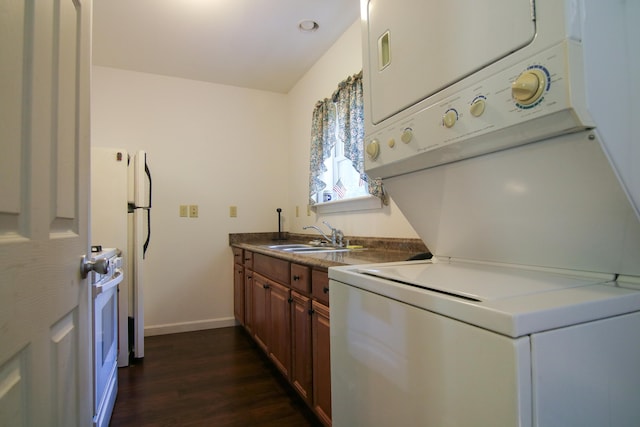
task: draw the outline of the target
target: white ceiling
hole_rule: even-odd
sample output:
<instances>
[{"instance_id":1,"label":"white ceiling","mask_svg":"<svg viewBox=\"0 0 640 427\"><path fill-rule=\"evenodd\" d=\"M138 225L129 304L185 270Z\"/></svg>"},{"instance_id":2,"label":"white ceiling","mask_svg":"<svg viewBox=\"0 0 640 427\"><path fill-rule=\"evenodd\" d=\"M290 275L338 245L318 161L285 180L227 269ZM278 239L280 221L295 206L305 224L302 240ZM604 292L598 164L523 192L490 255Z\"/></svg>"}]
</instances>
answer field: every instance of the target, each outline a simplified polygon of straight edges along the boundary
<instances>
[{"instance_id":1,"label":"white ceiling","mask_svg":"<svg viewBox=\"0 0 640 427\"><path fill-rule=\"evenodd\" d=\"M359 16L359 0L93 0L93 63L97 65L283 93L287 93L304 74ZM302 33L298 28L299 22L306 19L316 20L320 29L310 33Z\"/></svg>"}]
</instances>

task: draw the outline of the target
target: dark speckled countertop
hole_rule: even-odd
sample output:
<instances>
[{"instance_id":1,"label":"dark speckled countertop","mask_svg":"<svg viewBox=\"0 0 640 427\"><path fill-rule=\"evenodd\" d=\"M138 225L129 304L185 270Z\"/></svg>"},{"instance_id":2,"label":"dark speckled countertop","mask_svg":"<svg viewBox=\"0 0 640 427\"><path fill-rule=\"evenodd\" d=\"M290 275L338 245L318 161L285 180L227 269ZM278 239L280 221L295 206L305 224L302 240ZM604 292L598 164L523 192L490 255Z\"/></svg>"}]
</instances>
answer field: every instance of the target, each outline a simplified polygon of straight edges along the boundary
<instances>
[{"instance_id":1,"label":"dark speckled countertop","mask_svg":"<svg viewBox=\"0 0 640 427\"><path fill-rule=\"evenodd\" d=\"M428 252L427 248L420 239L380 238L362 237L344 237L349 240L349 245L360 245L365 249L354 249L347 252L329 252L300 254L270 249L266 246L279 244L302 243L308 243L314 240L318 240L319 235L311 234L297 234L284 232L282 236L283 240L278 240L278 233L239 233L229 234L229 245L236 247L302 264L323 268L328 268L333 266L365 264L401 261L406 260L413 256Z\"/></svg>"}]
</instances>

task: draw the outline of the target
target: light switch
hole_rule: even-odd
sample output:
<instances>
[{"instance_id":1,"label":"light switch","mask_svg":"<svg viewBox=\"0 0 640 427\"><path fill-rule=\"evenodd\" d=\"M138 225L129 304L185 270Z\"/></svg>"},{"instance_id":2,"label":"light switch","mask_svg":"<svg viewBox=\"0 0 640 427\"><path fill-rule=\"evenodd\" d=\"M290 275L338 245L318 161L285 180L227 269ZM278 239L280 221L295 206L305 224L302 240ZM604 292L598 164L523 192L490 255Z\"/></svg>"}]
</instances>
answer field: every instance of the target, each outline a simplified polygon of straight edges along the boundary
<instances>
[{"instance_id":1,"label":"light switch","mask_svg":"<svg viewBox=\"0 0 640 427\"><path fill-rule=\"evenodd\" d=\"M229 216L233 218L237 217L237 206L230 206L229 209Z\"/></svg>"},{"instance_id":2,"label":"light switch","mask_svg":"<svg viewBox=\"0 0 640 427\"><path fill-rule=\"evenodd\" d=\"M182 217L188 217L188 206L186 205L180 205L179 210L179 216Z\"/></svg>"},{"instance_id":3,"label":"light switch","mask_svg":"<svg viewBox=\"0 0 640 427\"><path fill-rule=\"evenodd\" d=\"M307 205L307 216L311 216L311 205Z\"/></svg>"},{"instance_id":4,"label":"light switch","mask_svg":"<svg viewBox=\"0 0 640 427\"><path fill-rule=\"evenodd\" d=\"M296 206L295 209L295 216L298 217L299 217L299 206Z\"/></svg>"},{"instance_id":5,"label":"light switch","mask_svg":"<svg viewBox=\"0 0 640 427\"><path fill-rule=\"evenodd\" d=\"M189 205L189 216L192 218L197 218L198 216L198 205Z\"/></svg>"}]
</instances>

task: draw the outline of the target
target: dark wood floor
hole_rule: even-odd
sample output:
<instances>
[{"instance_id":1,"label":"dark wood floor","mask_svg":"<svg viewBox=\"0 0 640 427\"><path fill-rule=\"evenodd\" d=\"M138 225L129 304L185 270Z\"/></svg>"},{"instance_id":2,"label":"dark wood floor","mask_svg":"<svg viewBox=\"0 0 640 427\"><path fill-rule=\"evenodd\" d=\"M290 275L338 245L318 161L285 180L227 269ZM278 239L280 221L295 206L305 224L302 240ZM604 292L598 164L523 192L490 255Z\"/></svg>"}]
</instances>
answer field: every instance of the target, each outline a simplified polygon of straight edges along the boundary
<instances>
[{"instance_id":1,"label":"dark wood floor","mask_svg":"<svg viewBox=\"0 0 640 427\"><path fill-rule=\"evenodd\" d=\"M204 426L219 427L236 426L321 427L315 416L253 342L241 327L218 329L149 337L145 338L145 356L143 362L118 370L119 388L110 426Z\"/></svg>"}]
</instances>

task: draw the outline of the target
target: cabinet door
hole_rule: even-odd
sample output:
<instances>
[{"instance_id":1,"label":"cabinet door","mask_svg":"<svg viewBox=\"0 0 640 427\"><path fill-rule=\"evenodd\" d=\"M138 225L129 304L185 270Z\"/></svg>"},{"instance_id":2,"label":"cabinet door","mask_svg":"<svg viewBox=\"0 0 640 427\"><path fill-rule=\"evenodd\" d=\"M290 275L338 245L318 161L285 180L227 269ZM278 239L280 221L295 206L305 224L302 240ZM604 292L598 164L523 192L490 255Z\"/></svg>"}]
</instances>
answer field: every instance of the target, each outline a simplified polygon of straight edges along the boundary
<instances>
[{"instance_id":1,"label":"cabinet door","mask_svg":"<svg viewBox=\"0 0 640 427\"><path fill-rule=\"evenodd\" d=\"M298 392L306 401L311 402L312 390L312 357L311 334L312 329L311 320L311 299L296 292L292 292L291 317L292 330L291 337L292 358L291 375L291 381L294 387Z\"/></svg>"},{"instance_id":2,"label":"cabinet door","mask_svg":"<svg viewBox=\"0 0 640 427\"><path fill-rule=\"evenodd\" d=\"M330 328L329 307L314 301L312 303L312 336L313 358L313 408L321 420L326 425L331 425L331 380L330 357Z\"/></svg>"},{"instance_id":3,"label":"cabinet door","mask_svg":"<svg viewBox=\"0 0 640 427\"><path fill-rule=\"evenodd\" d=\"M244 272L244 268L242 265L234 264L234 315L240 324L245 324L245 305Z\"/></svg>"},{"instance_id":4,"label":"cabinet door","mask_svg":"<svg viewBox=\"0 0 640 427\"><path fill-rule=\"evenodd\" d=\"M253 271L245 267L244 272L244 299L245 303L244 309L245 315L244 322L244 326L247 331L252 332L253 324L253 296L252 298L253 290Z\"/></svg>"},{"instance_id":5,"label":"cabinet door","mask_svg":"<svg viewBox=\"0 0 640 427\"><path fill-rule=\"evenodd\" d=\"M329 282L328 275L327 271L314 270L312 272L312 297L314 298L323 304L329 307Z\"/></svg>"},{"instance_id":6,"label":"cabinet door","mask_svg":"<svg viewBox=\"0 0 640 427\"><path fill-rule=\"evenodd\" d=\"M246 250L244 250L242 257L242 259L243 263L246 268L253 269L253 252Z\"/></svg>"},{"instance_id":7,"label":"cabinet door","mask_svg":"<svg viewBox=\"0 0 640 427\"><path fill-rule=\"evenodd\" d=\"M291 277L290 282L292 289L293 289L306 295L310 294L310 288L311 280L310 269L308 266L292 263L291 266Z\"/></svg>"},{"instance_id":8,"label":"cabinet door","mask_svg":"<svg viewBox=\"0 0 640 427\"><path fill-rule=\"evenodd\" d=\"M268 289L268 306L267 310L268 324L269 329L267 345L269 350L269 354L274 363L286 377L289 377L291 354L291 350L290 343L291 339L290 324L290 290L286 287L269 280Z\"/></svg>"},{"instance_id":9,"label":"cabinet door","mask_svg":"<svg viewBox=\"0 0 640 427\"><path fill-rule=\"evenodd\" d=\"M269 330L267 326L267 309L269 281L265 277L258 275L254 271L252 283L252 318L254 339L265 352L267 351L268 335Z\"/></svg>"},{"instance_id":10,"label":"cabinet door","mask_svg":"<svg viewBox=\"0 0 640 427\"><path fill-rule=\"evenodd\" d=\"M235 264L243 264L243 249L234 247L233 246L232 250Z\"/></svg>"}]
</instances>

